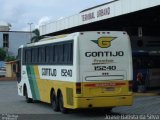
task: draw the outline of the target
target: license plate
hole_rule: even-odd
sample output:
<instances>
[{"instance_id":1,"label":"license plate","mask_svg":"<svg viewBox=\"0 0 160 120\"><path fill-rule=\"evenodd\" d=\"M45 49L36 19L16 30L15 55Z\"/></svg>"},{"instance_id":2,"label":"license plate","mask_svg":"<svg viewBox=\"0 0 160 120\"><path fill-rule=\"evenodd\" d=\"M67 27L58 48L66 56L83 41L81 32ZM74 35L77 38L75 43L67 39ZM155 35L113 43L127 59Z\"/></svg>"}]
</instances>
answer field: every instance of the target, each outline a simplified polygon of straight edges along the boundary
<instances>
[{"instance_id":1,"label":"license plate","mask_svg":"<svg viewBox=\"0 0 160 120\"><path fill-rule=\"evenodd\" d=\"M113 87L109 87L104 89L106 90L104 91L115 91L115 88Z\"/></svg>"}]
</instances>

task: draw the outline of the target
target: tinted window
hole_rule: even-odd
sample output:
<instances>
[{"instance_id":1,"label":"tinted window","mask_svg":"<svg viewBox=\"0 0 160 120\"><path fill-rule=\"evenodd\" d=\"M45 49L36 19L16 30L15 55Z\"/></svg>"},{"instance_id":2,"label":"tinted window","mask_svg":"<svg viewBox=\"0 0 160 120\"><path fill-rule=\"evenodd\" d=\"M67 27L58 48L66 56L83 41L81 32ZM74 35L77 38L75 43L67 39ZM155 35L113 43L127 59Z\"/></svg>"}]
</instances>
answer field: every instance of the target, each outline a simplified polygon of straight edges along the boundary
<instances>
[{"instance_id":1,"label":"tinted window","mask_svg":"<svg viewBox=\"0 0 160 120\"><path fill-rule=\"evenodd\" d=\"M69 41L65 42L61 42L52 44L44 45L28 48L24 48L23 53L23 64L36 64L43 65L47 64L60 65L66 64L66 65L68 64L69 65L73 64L73 41Z\"/></svg>"}]
</instances>

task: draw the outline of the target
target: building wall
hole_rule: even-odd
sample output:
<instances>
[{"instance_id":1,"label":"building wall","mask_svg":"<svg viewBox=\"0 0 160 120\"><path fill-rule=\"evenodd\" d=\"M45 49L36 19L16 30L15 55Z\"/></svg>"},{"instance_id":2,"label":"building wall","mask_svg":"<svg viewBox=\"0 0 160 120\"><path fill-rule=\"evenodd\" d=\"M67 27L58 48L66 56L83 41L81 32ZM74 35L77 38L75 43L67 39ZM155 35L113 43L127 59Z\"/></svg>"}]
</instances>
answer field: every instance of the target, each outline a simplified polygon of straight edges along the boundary
<instances>
[{"instance_id":1,"label":"building wall","mask_svg":"<svg viewBox=\"0 0 160 120\"><path fill-rule=\"evenodd\" d=\"M22 32L14 31L10 31L8 32L0 32L0 47L3 48L3 34L9 34L9 46L8 51L9 55L15 56L16 58L18 51L18 49L20 45L24 45L28 43L30 43L30 33L28 32Z\"/></svg>"},{"instance_id":2,"label":"building wall","mask_svg":"<svg viewBox=\"0 0 160 120\"><path fill-rule=\"evenodd\" d=\"M0 31L9 31L10 30L9 26L1 26L0 24Z\"/></svg>"}]
</instances>

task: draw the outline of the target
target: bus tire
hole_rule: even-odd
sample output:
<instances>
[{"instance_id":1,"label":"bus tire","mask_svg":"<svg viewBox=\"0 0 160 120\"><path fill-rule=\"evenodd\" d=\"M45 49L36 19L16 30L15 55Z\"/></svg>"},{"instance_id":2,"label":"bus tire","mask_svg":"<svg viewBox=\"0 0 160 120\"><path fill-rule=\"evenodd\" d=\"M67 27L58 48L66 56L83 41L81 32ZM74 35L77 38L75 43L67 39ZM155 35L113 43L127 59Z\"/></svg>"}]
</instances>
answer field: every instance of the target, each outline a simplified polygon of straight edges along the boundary
<instances>
[{"instance_id":1,"label":"bus tire","mask_svg":"<svg viewBox=\"0 0 160 120\"><path fill-rule=\"evenodd\" d=\"M64 105L63 96L61 92L59 94L59 100L58 98L59 102L59 107L61 112L65 114L68 112L68 109L64 107Z\"/></svg>"},{"instance_id":2,"label":"bus tire","mask_svg":"<svg viewBox=\"0 0 160 120\"><path fill-rule=\"evenodd\" d=\"M58 104L56 95L54 91L51 93L51 104L52 108L55 112L59 111L59 104Z\"/></svg>"},{"instance_id":3,"label":"bus tire","mask_svg":"<svg viewBox=\"0 0 160 120\"><path fill-rule=\"evenodd\" d=\"M26 99L26 102L29 103L33 103L33 99L29 98L28 95L27 88L25 87L24 91L24 95Z\"/></svg>"}]
</instances>

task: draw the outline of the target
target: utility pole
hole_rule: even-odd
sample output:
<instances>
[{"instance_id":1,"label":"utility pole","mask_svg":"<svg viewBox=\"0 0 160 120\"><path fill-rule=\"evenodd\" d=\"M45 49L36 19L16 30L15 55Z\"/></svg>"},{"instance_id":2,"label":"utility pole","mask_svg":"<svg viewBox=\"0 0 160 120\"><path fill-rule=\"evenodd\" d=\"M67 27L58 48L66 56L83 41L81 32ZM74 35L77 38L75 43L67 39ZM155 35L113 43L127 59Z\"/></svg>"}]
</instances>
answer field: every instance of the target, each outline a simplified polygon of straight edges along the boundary
<instances>
[{"instance_id":1,"label":"utility pole","mask_svg":"<svg viewBox=\"0 0 160 120\"><path fill-rule=\"evenodd\" d=\"M32 28L32 24L34 23L28 23L28 24L30 28L30 41L32 37L32 30L31 32Z\"/></svg>"}]
</instances>

